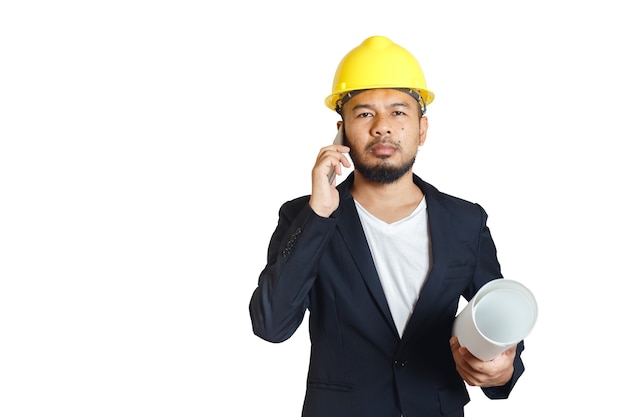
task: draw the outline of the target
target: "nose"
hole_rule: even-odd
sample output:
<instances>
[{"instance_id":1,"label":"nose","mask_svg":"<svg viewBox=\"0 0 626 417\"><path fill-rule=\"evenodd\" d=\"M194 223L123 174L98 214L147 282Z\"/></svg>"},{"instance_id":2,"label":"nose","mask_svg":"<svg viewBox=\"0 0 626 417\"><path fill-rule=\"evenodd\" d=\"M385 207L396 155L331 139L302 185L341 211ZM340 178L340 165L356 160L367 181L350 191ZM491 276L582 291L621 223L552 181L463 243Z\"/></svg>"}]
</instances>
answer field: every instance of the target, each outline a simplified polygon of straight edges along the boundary
<instances>
[{"instance_id":1,"label":"nose","mask_svg":"<svg viewBox=\"0 0 626 417\"><path fill-rule=\"evenodd\" d=\"M376 115L374 121L371 131L372 136L377 137L385 137L391 135L391 126L389 122L388 118L382 115Z\"/></svg>"}]
</instances>

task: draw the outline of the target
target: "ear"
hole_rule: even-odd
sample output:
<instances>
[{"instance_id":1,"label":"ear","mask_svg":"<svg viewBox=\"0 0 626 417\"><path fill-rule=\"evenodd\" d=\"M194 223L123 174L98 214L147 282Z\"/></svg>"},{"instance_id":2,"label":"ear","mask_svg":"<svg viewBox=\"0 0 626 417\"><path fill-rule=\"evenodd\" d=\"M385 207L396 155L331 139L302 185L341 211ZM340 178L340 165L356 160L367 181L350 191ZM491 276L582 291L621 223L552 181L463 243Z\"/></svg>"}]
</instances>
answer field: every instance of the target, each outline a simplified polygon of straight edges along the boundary
<instances>
[{"instance_id":1,"label":"ear","mask_svg":"<svg viewBox=\"0 0 626 417\"><path fill-rule=\"evenodd\" d=\"M337 128L338 130L341 129L343 122L344 121L339 120L341 121L337 121Z\"/></svg>"},{"instance_id":2,"label":"ear","mask_svg":"<svg viewBox=\"0 0 626 417\"><path fill-rule=\"evenodd\" d=\"M425 142L427 134L428 126L428 120L426 116L422 116L420 119L419 124L419 146L423 146Z\"/></svg>"}]
</instances>

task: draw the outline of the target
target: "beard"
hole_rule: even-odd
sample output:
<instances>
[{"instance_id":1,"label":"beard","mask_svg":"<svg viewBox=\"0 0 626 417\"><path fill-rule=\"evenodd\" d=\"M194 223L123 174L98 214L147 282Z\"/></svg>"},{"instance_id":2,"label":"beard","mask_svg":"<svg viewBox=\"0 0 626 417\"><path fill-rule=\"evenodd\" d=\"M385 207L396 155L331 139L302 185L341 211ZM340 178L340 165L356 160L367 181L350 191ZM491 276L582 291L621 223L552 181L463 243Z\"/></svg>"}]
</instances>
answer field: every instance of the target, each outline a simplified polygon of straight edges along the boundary
<instances>
[{"instance_id":1,"label":"beard","mask_svg":"<svg viewBox=\"0 0 626 417\"><path fill-rule=\"evenodd\" d=\"M384 161L373 166L368 166L358 159L351 156L354 165L354 169L360 173L363 177L372 182L383 184L390 184L395 182L405 174L411 170L417 158L413 157L412 160L401 166L392 166Z\"/></svg>"},{"instance_id":2,"label":"beard","mask_svg":"<svg viewBox=\"0 0 626 417\"><path fill-rule=\"evenodd\" d=\"M371 165L366 164L358 153L350 151L350 155L356 172L357 170L363 177L372 182L383 184L390 184L395 182L404 175L411 170L416 160L416 154L405 164L398 166L394 166L385 160L387 158L380 158L375 164ZM351 147L348 140L346 139L347 145Z\"/></svg>"}]
</instances>

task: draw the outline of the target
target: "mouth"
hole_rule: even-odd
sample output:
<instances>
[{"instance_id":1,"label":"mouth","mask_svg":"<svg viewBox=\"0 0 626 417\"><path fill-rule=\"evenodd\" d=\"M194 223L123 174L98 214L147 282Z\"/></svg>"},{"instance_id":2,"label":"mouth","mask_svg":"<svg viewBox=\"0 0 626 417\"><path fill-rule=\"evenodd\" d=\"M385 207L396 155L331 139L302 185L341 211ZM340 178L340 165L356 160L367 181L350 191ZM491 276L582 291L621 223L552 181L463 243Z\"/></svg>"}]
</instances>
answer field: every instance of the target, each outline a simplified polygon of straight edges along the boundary
<instances>
[{"instance_id":1,"label":"mouth","mask_svg":"<svg viewBox=\"0 0 626 417\"><path fill-rule=\"evenodd\" d=\"M376 156L381 157L388 157L392 155L397 152L397 147L392 144L388 142L378 142L369 148L369 152Z\"/></svg>"}]
</instances>

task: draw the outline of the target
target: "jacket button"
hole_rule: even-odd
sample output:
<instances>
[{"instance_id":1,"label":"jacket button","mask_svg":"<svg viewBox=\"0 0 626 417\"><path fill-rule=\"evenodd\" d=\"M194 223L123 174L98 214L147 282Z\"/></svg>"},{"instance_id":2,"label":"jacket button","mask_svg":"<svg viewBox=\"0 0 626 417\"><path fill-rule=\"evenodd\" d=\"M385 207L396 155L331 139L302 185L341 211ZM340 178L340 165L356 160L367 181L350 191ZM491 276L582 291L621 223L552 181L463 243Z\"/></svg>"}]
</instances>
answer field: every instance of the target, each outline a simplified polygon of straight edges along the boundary
<instances>
[{"instance_id":1,"label":"jacket button","mask_svg":"<svg viewBox=\"0 0 626 417\"><path fill-rule=\"evenodd\" d=\"M407 361L394 360L394 367L398 368L402 368L406 366L407 362Z\"/></svg>"}]
</instances>

